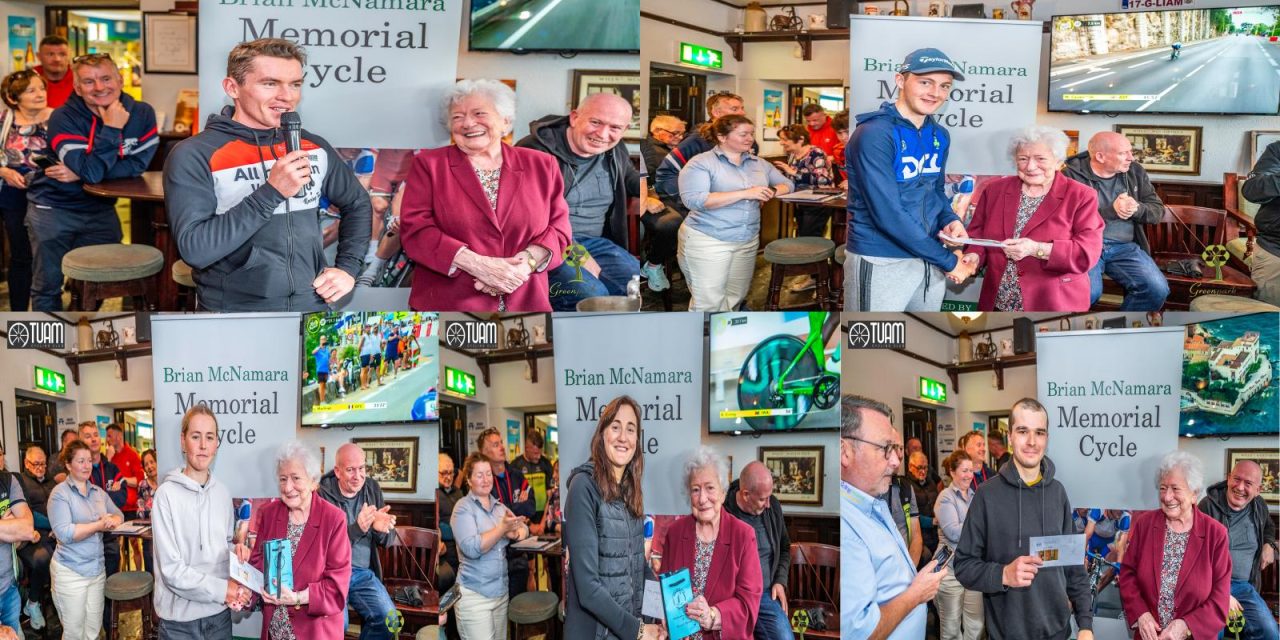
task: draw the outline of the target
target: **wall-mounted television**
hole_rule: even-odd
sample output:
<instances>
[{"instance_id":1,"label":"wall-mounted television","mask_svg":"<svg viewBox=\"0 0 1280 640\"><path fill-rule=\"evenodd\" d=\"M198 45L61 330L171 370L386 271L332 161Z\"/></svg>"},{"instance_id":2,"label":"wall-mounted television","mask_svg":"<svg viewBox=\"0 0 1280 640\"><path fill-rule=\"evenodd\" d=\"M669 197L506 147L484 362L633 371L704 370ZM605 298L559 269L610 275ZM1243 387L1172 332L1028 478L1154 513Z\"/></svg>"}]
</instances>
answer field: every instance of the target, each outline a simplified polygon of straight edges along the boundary
<instances>
[{"instance_id":1,"label":"wall-mounted television","mask_svg":"<svg viewBox=\"0 0 1280 640\"><path fill-rule=\"evenodd\" d=\"M434 313L406 312L323 312L304 315L301 409L301 421L304 426L373 425L437 421L439 417L439 316Z\"/></svg>"},{"instance_id":2,"label":"wall-mounted television","mask_svg":"<svg viewBox=\"0 0 1280 640\"><path fill-rule=\"evenodd\" d=\"M834 429L839 428L840 360L838 314L825 312L793 312L775 313L728 312L711 315L709 334L709 428L712 433L763 433L795 430Z\"/></svg>"},{"instance_id":3,"label":"wall-mounted television","mask_svg":"<svg viewBox=\"0 0 1280 640\"><path fill-rule=\"evenodd\" d=\"M639 30L640 0L471 0L468 37L469 50L477 51L639 53Z\"/></svg>"},{"instance_id":4,"label":"wall-mounted television","mask_svg":"<svg viewBox=\"0 0 1280 640\"><path fill-rule=\"evenodd\" d=\"M1280 5L1246 7L1166 10L1053 16L1051 25L1048 110L1056 112L1101 113L1272 115L1280 114L1280 43Z\"/></svg>"},{"instance_id":5,"label":"wall-mounted television","mask_svg":"<svg viewBox=\"0 0 1280 640\"><path fill-rule=\"evenodd\" d=\"M1280 350L1280 315L1273 313L1258 313L1186 325L1184 344L1179 434L1185 436L1280 435L1280 376L1277 355Z\"/></svg>"}]
</instances>

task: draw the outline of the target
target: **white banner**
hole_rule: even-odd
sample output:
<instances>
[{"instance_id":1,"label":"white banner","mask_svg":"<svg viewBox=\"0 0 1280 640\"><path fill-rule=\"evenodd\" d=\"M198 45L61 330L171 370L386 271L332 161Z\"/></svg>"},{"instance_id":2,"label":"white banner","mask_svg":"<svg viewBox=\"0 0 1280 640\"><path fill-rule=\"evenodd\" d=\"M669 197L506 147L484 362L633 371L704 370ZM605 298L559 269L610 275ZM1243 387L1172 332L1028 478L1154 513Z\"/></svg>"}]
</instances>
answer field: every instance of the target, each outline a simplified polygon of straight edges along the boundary
<instances>
[{"instance_id":1,"label":"white banner","mask_svg":"<svg viewBox=\"0 0 1280 640\"><path fill-rule=\"evenodd\" d=\"M1015 170L1006 145L1013 132L1036 121L1042 38L1042 22L1006 20L948 19L853 15L850 20L850 84L851 114L877 111L883 102L897 100L896 71L909 53L923 47L938 47L961 68L966 80L955 82L949 99L936 115L937 121L951 133L951 148L945 172L981 175L1012 175Z\"/></svg>"},{"instance_id":2,"label":"white banner","mask_svg":"<svg viewBox=\"0 0 1280 640\"><path fill-rule=\"evenodd\" d=\"M1183 327L1154 328L1094 331L1048 332L1036 334L1037 396L1048 412L1049 438L1047 453L1056 467L1056 478L1064 483L1074 507L1144 510L1157 508L1156 471L1161 457L1178 448L1179 410L1183 345Z\"/></svg>"},{"instance_id":3,"label":"white banner","mask_svg":"<svg viewBox=\"0 0 1280 640\"><path fill-rule=\"evenodd\" d=\"M297 106L305 128L337 147L417 149L440 146L449 140L437 112L442 91L455 82L464 0L396 0L392 1L348 0L219 0L202 4L199 23L200 129L207 117L231 102L222 88L228 53L238 43L264 37L284 38L302 44L308 53L301 103Z\"/></svg>"},{"instance_id":4,"label":"white banner","mask_svg":"<svg viewBox=\"0 0 1280 640\"><path fill-rule=\"evenodd\" d=\"M273 458L279 445L297 438L301 319L297 313L259 313L243 314L156 315L152 317L155 440L161 474L182 465L180 434L182 417L191 404L205 403L218 418L220 443L213 474L227 487L233 498L275 498L278 494Z\"/></svg>"},{"instance_id":5,"label":"white banner","mask_svg":"<svg viewBox=\"0 0 1280 640\"><path fill-rule=\"evenodd\" d=\"M554 315L556 404L560 435L559 444L562 483L567 483L572 470L589 459L590 442L603 407L618 395L630 395L642 406L640 452L644 457L644 510L650 514L685 514L690 510L680 481L683 461L699 444L703 419L704 367L703 314L687 313L599 315L558 314Z\"/></svg>"}]
</instances>

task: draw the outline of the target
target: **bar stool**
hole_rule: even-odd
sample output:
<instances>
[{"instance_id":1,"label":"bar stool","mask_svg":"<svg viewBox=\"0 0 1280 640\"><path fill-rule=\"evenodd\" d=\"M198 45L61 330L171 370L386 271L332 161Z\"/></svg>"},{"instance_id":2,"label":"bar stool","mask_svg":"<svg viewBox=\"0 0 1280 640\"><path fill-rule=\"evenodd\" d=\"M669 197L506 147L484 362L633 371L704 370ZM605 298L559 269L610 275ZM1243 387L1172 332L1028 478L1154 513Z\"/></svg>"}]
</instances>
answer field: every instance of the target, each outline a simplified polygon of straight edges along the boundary
<instances>
[{"instance_id":1,"label":"bar stool","mask_svg":"<svg viewBox=\"0 0 1280 640\"><path fill-rule=\"evenodd\" d=\"M119 631L119 618L121 614L131 611L141 611L141 637L145 640L153 639L156 633L152 600L152 595L154 580L150 573L135 571L127 571L118 573L107 578L105 586L105 596L111 603L111 623L108 632L107 640L117 640Z\"/></svg>"},{"instance_id":2,"label":"bar stool","mask_svg":"<svg viewBox=\"0 0 1280 640\"><path fill-rule=\"evenodd\" d=\"M833 260L835 264L832 271L832 284L830 294L832 305L832 310L837 312L843 310L843 298L844 294L843 287L844 271L843 266L846 256L846 247L842 245L835 248Z\"/></svg>"},{"instance_id":3,"label":"bar stool","mask_svg":"<svg viewBox=\"0 0 1280 640\"><path fill-rule=\"evenodd\" d=\"M1191 311L1214 311L1219 312L1224 311L1249 313L1260 312L1269 312L1280 311L1280 307L1256 299L1239 296L1214 294L1198 296L1192 299L1189 306Z\"/></svg>"},{"instance_id":4,"label":"bar stool","mask_svg":"<svg viewBox=\"0 0 1280 640\"><path fill-rule=\"evenodd\" d=\"M104 244L76 248L64 255L61 268L67 279L66 287L72 293L71 310L94 311L106 299L117 297L131 297L136 310L153 310L156 295L155 276L164 266L164 256L156 247L132 244Z\"/></svg>"},{"instance_id":5,"label":"bar stool","mask_svg":"<svg viewBox=\"0 0 1280 640\"><path fill-rule=\"evenodd\" d=\"M520 630L527 625L546 625L548 638L559 638L557 611L559 607L559 598L555 593L548 591L529 591L518 595L510 601L508 611L508 640L521 640Z\"/></svg>"},{"instance_id":6,"label":"bar stool","mask_svg":"<svg viewBox=\"0 0 1280 640\"><path fill-rule=\"evenodd\" d=\"M196 284L193 278L192 269L184 260L176 260L170 269L172 279L178 286L178 293L182 310L197 311Z\"/></svg>"},{"instance_id":7,"label":"bar stool","mask_svg":"<svg viewBox=\"0 0 1280 640\"><path fill-rule=\"evenodd\" d=\"M775 311L780 309L782 286L784 278L795 275L810 275L814 277L817 289L815 301L820 309L830 303L828 290L831 276L830 262L835 250L834 244L830 239L817 237L795 237L778 239L769 243L764 250L764 259L771 264L771 270L768 301L768 310Z\"/></svg>"},{"instance_id":8,"label":"bar stool","mask_svg":"<svg viewBox=\"0 0 1280 640\"><path fill-rule=\"evenodd\" d=\"M439 626L435 625L432 625L421 628L415 636L415 640L443 640L444 637Z\"/></svg>"}]
</instances>

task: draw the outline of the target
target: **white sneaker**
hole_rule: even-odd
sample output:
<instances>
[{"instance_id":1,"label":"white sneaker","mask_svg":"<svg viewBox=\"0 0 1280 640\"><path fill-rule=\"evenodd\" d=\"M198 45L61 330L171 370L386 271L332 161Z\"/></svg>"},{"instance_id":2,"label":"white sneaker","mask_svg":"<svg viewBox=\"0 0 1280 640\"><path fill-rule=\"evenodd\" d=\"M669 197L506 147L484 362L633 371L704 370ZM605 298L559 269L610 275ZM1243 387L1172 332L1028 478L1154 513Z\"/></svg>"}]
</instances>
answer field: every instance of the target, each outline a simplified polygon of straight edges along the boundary
<instances>
[{"instance_id":1,"label":"white sneaker","mask_svg":"<svg viewBox=\"0 0 1280 640\"><path fill-rule=\"evenodd\" d=\"M648 287L651 291L660 292L669 288L670 284L665 274L663 266L646 262L641 269L641 273L646 276L648 283Z\"/></svg>"},{"instance_id":2,"label":"white sneaker","mask_svg":"<svg viewBox=\"0 0 1280 640\"><path fill-rule=\"evenodd\" d=\"M28 615L32 629L39 630L43 628L46 623L39 603L34 601L29 601L24 608L24 612Z\"/></svg>"}]
</instances>

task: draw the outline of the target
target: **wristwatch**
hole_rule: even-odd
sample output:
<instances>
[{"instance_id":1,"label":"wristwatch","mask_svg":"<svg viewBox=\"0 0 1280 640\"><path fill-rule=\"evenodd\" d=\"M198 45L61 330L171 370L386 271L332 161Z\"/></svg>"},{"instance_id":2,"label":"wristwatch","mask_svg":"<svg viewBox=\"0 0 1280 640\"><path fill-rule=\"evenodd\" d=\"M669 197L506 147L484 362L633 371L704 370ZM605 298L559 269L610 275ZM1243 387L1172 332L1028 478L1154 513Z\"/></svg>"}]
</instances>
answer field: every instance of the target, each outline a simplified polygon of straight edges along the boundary
<instances>
[{"instance_id":1,"label":"wristwatch","mask_svg":"<svg viewBox=\"0 0 1280 640\"><path fill-rule=\"evenodd\" d=\"M531 272L536 272L538 268L539 262L533 257L532 253L527 250L522 252L526 257L525 261L529 267Z\"/></svg>"},{"instance_id":2,"label":"wristwatch","mask_svg":"<svg viewBox=\"0 0 1280 640\"><path fill-rule=\"evenodd\" d=\"M1043 243L1037 243L1037 248L1035 256L1040 259L1044 259L1046 256L1046 254Z\"/></svg>"}]
</instances>

